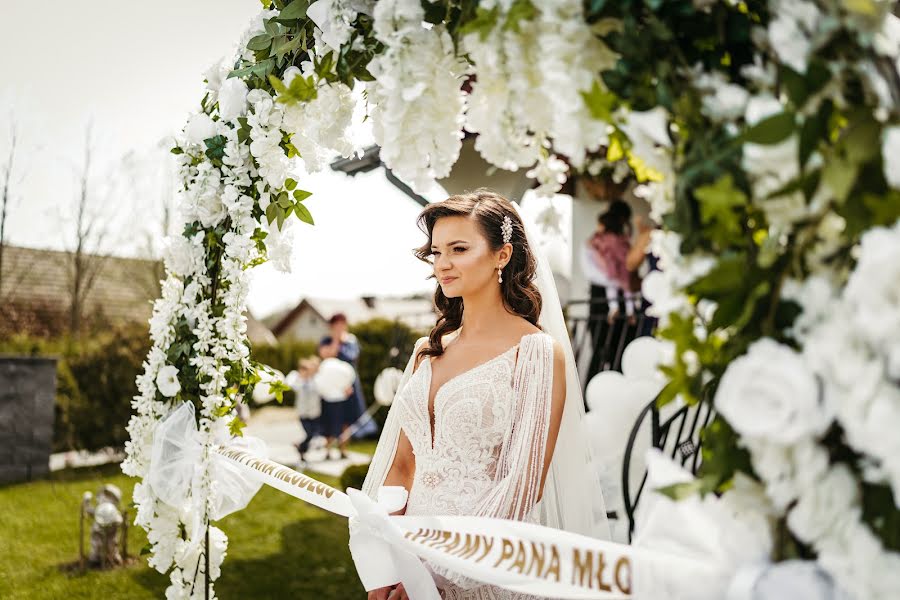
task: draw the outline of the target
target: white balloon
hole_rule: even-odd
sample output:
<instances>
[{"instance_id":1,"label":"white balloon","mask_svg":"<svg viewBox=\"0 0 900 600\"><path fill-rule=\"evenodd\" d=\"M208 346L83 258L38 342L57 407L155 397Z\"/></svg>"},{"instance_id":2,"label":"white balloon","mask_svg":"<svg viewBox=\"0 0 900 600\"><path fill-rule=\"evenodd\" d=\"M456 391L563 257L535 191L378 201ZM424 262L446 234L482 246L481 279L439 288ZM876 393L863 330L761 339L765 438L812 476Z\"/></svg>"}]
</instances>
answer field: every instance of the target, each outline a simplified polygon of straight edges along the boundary
<instances>
[{"instance_id":1,"label":"white balloon","mask_svg":"<svg viewBox=\"0 0 900 600\"><path fill-rule=\"evenodd\" d=\"M608 401L615 398L627 384L626 380L622 373L615 371L601 371L595 375L589 382L586 388L585 397L590 411L605 409Z\"/></svg>"},{"instance_id":2,"label":"white balloon","mask_svg":"<svg viewBox=\"0 0 900 600\"><path fill-rule=\"evenodd\" d=\"M387 367L377 377L374 384L374 394L376 402L384 406L390 406L398 389L403 373L400 369L392 367Z\"/></svg>"},{"instance_id":3,"label":"white balloon","mask_svg":"<svg viewBox=\"0 0 900 600\"><path fill-rule=\"evenodd\" d=\"M325 401L334 402L342 401L347 398L347 390L354 382L356 378L356 372L351 364L336 358L326 358L321 363L313 379L316 388Z\"/></svg>"},{"instance_id":4,"label":"white balloon","mask_svg":"<svg viewBox=\"0 0 900 600\"><path fill-rule=\"evenodd\" d=\"M662 344L654 338L649 336L636 337L625 349L622 358L622 369L625 376L631 379L660 379L663 375L657 371L663 357Z\"/></svg>"},{"instance_id":5,"label":"white balloon","mask_svg":"<svg viewBox=\"0 0 900 600\"><path fill-rule=\"evenodd\" d=\"M269 402L275 398L275 394L269 390L269 383L277 380L284 381L284 374L273 368L274 376L267 371L259 370L260 380L254 387L252 393L252 397L255 403L262 404Z\"/></svg>"}]
</instances>

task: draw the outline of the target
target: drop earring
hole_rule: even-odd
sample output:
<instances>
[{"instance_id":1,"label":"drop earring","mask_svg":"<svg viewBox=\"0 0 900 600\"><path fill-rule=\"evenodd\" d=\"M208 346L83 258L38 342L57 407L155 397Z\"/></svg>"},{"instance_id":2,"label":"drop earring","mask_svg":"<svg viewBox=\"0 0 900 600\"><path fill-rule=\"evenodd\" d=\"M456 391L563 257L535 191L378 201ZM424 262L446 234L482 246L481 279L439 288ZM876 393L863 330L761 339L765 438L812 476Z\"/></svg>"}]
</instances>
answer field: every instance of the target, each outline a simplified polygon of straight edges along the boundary
<instances>
[{"instance_id":1,"label":"drop earring","mask_svg":"<svg viewBox=\"0 0 900 600\"><path fill-rule=\"evenodd\" d=\"M502 275L502 267L500 266L498 266L498 282L501 283L502 283L503 280Z\"/></svg>"}]
</instances>

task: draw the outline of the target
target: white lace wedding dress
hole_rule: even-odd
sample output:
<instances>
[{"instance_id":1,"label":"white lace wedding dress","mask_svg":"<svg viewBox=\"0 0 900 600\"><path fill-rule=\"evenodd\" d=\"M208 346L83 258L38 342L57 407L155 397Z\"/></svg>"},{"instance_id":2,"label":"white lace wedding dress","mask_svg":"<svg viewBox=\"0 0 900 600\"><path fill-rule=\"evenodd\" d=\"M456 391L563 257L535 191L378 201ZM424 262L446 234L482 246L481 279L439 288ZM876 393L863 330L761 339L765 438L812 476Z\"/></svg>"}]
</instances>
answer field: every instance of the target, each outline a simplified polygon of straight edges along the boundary
<instances>
[{"instance_id":1,"label":"white lace wedding dress","mask_svg":"<svg viewBox=\"0 0 900 600\"><path fill-rule=\"evenodd\" d=\"M410 440L415 456L415 473L406 508L406 515L455 515L484 516L538 522L538 494L551 407L553 364L553 339L548 333L536 332L523 337L518 344L489 360L451 378L435 391L433 402L433 429L429 411L429 396L432 380L430 358L425 358L413 373L414 356L427 337L418 341L392 405L385 431L390 433L398 425ZM523 600L532 597L475 581L429 564L436 577L441 596L446 600ZM384 468L369 472L364 489L371 496L384 481ZM391 464L394 457L379 456L379 452L394 445L393 441L381 439L372 464Z\"/></svg>"}]
</instances>

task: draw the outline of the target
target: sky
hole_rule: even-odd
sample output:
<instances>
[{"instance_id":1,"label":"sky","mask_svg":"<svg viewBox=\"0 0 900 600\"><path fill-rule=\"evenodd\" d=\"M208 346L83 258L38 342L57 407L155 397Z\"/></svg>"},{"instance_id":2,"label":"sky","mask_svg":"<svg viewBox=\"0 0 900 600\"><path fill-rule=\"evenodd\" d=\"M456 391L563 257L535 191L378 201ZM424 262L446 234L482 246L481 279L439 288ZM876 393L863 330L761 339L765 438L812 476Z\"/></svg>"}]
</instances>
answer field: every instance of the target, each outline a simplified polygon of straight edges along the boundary
<instances>
[{"instance_id":1,"label":"sky","mask_svg":"<svg viewBox=\"0 0 900 600\"><path fill-rule=\"evenodd\" d=\"M261 4L256 0L157 0L147 2L44 0L37 16L33 2L3 2L0 8L0 53L7 59L0 85L0 165L6 160L12 123L19 131L13 174L13 200L7 223L6 243L42 248L66 249L74 238L73 213L84 157L86 127L91 124L94 168L90 172L93 214L100 214L107 231L100 252L132 256L158 255L163 237L163 205L173 189L165 139L181 128L203 95L203 74L212 63L229 53ZM301 178L301 185L315 195L306 202L316 221L315 227L296 222L292 275L283 275L267 264L254 270L249 306L259 317L293 304L305 295L345 299L366 294L403 295L434 290L434 281L426 281L427 269L410 251L423 241L414 219L421 208L387 181L381 169L352 178L329 170ZM363 139L369 134L362 128L356 133Z\"/></svg>"}]
</instances>

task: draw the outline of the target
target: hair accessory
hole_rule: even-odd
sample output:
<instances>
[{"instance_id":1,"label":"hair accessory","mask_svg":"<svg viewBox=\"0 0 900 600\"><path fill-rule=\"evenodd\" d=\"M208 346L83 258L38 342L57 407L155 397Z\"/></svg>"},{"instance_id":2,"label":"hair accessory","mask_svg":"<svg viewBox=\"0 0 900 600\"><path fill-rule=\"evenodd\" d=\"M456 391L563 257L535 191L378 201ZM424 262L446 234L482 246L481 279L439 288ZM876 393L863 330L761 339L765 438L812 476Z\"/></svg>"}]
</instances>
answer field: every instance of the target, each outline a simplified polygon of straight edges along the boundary
<instances>
[{"instance_id":1,"label":"hair accessory","mask_svg":"<svg viewBox=\"0 0 900 600\"><path fill-rule=\"evenodd\" d=\"M501 226L501 230L503 238L503 243L510 243L512 236L512 221L508 215L504 215L503 222Z\"/></svg>"}]
</instances>

